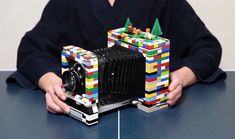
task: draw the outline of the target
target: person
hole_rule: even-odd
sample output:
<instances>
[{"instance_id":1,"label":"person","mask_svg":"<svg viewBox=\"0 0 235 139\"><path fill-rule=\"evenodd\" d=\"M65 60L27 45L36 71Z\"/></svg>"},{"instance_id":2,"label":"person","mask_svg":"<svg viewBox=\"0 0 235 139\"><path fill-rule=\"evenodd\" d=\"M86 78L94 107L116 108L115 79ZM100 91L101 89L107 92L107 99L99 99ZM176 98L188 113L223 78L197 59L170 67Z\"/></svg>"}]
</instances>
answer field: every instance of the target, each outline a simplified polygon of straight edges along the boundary
<instances>
[{"instance_id":1,"label":"person","mask_svg":"<svg viewBox=\"0 0 235 139\"><path fill-rule=\"evenodd\" d=\"M107 31L113 29L121 27L129 16L134 25L142 30L153 26L155 19L158 18L162 27L163 37L170 39L171 43L170 68L170 77L171 81L169 87L168 104L173 105L177 102L182 95L182 89L198 82L210 83L222 77L225 77L225 73L218 67L221 59L221 54L222 50L220 45L216 38L211 34L186 0L96 0L50 0L44 10L41 19L33 29L25 34L21 41L18 49L17 66L17 70L7 79L7 83L16 82L23 87L31 89L40 88L45 92L46 105L49 112L56 113L68 113L70 109L64 102L66 96L62 89L62 83L60 69L60 55L63 46L70 45L75 45L83 48L89 50L106 47L107 43Z\"/></svg>"}]
</instances>

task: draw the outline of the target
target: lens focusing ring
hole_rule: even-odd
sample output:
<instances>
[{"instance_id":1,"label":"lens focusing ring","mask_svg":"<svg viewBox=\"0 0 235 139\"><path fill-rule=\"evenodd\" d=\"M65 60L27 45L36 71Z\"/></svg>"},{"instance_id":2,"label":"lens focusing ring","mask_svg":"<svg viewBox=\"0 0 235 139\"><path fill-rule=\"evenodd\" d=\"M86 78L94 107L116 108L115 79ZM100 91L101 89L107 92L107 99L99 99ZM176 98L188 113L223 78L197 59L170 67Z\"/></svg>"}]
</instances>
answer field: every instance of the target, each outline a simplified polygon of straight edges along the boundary
<instances>
[{"instance_id":1,"label":"lens focusing ring","mask_svg":"<svg viewBox=\"0 0 235 139\"><path fill-rule=\"evenodd\" d=\"M64 72L62 76L62 78L65 90L70 92L74 92L78 93L79 92L83 92L85 90L84 83L84 79L85 75L83 74L85 74L82 70L82 68L80 64L76 63L69 69L70 70Z\"/></svg>"}]
</instances>

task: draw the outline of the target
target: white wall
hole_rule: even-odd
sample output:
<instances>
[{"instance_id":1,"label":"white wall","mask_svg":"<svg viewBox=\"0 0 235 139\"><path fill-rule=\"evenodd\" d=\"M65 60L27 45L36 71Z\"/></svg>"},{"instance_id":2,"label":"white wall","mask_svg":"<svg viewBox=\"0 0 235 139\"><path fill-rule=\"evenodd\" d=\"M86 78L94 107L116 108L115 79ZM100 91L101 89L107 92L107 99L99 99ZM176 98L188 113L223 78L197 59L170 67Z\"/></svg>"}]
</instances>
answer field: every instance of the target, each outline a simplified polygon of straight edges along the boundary
<instances>
[{"instance_id":1,"label":"white wall","mask_svg":"<svg viewBox=\"0 0 235 139\"><path fill-rule=\"evenodd\" d=\"M221 67L226 70L233 70L235 71L235 23L235 0L188 0L197 13L201 18L207 26L212 33L217 37L221 44L223 48L223 53L222 58Z\"/></svg>"},{"instance_id":2,"label":"white wall","mask_svg":"<svg viewBox=\"0 0 235 139\"><path fill-rule=\"evenodd\" d=\"M21 39L25 32L33 28L39 19L41 15L43 9L48 0L0 0L0 47L1 51L0 60L0 70L9 69L15 69L16 63L16 56L17 48ZM233 57L235 50L235 5L235 0L188 0L201 18L205 23L211 32L218 38L222 45L223 49L223 55L222 60L221 67L226 70L235 70L235 61Z\"/></svg>"},{"instance_id":3,"label":"white wall","mask_svg":"<svg viewBox=\"0 0 235 139\"><path fill-rule=\"evenodd\" d=\"M0 53L1 51L0 60L0 70L16 69L16 59L17 49L19 44L22 37L25 33L33 28L38 21L41 16L42 11L48 0L0 0Z\"/></svg>"}]
</instances>

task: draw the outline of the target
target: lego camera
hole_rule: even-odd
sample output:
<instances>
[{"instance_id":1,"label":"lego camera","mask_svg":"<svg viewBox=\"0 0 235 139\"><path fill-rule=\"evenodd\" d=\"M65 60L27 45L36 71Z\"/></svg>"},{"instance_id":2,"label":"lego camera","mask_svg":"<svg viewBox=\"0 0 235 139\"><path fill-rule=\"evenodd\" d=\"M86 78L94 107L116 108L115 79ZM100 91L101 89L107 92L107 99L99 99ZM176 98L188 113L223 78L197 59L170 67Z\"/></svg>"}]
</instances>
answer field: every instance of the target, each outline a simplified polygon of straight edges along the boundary
<instances>
[{"instance_id":1,"label":"lego camera","mask_svg":"<svg viewBox=\"0 0 235 139\"><path fill-rule=\"evenodd\" d=\"M67 97L66 103L71 106L71 111L69 115L89 125L98 123L99 106L98 102L99 98L98 96L110 94L121 96L136 96L137 107L146 112L152 112L164 108L168 106L166 102L167 98L169 81L169 70L170 48L170 40L158 36L162 34L157 18L151 33L149 28L144 32L134 27L128 17L125 27L108 31L108 48L90 51L74 46L68 46L64 47L61 55L62 67L62 78Z\"/></svg>"}]
</instances>

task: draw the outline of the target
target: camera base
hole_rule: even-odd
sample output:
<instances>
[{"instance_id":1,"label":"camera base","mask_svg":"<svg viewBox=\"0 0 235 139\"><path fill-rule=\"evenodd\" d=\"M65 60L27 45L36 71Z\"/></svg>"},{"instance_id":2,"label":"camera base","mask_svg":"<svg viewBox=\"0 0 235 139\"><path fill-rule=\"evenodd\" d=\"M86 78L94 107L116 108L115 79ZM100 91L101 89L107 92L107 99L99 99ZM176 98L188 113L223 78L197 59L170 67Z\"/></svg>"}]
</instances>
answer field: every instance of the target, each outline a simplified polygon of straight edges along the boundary
<instances>
[{"instance_id":1,"label":"camera base","mask_svg":"<svg viewBox=\"0 0 235 139\"><path fill-rule=\"evenodd\" d=\"M86 124L87 125L93 125L97 123L98 123L98 107L96 103L88 105L83 104L81 100L79 99L75 99L75 97L72 97L68 92L67 94L67 98L64 102L70 106L70 111L69 116L82 122Z\"/></svg>"},{"instance_id":2,"label":"camera base","mask_svg":"<svg viewBox=\"0 0 235 139\"><path fill-rule=\"evenodd\" d=\"M149 113L163 109L168 107L168 104L166 103L162 104L158 105L160 104L156 104L150 107L146 107L148 106L142 104L142 102L138 102L137 105L138 109L139 109L145 112Z\"/></svg>"},{"instance_id":3,"label":"camera base","mask_svg":"<svg viewBox=\"0 0 235 139\"><path fill-rule=\"evenodd\" d=\"M85 124L90 126L91 125L97 124L98 122L98 113L93 114L89 115L86 114L72 107L71 106L69 115L73 118L82 122L85 123Z\"/></svg>"}]
</instances>

